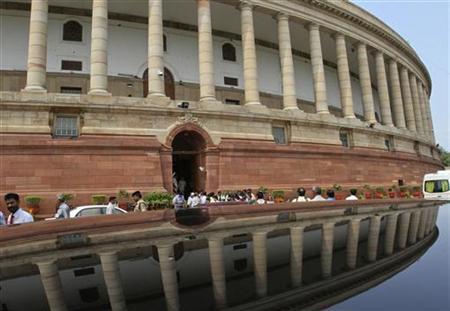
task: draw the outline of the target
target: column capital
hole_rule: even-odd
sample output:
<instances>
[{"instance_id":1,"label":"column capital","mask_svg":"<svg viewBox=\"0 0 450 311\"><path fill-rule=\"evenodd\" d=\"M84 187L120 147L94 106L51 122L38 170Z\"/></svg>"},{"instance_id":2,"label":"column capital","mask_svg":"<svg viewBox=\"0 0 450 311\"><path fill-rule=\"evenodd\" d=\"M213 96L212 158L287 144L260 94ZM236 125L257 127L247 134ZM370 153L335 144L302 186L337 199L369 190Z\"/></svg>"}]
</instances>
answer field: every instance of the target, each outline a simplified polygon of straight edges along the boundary
<instances>
[{"instance_id":1,"label":"column capital","mask_svg":"<svg viewBox=\"0 0 450 311\"><path fill-rule=\"evenodd\" d=\"M240 2L237 6L237 8L242 10L244 9L253 10L254 6L254 4L247 0L240 0Z\"/></svg>"},{"instance_id":2,"label":"column capital","mask_svg":"<svg viewBox=\"0 0 450 311\"><path fill-rule=\"evenodd\" d=\"M279 12L273 17L278 21L289 21L289 15L287 13L283 12Z\"/></svg>"},{"instance_id":3,"label":"column capital","mask_svg":"<svg viewBox=\"0 0 450 311\"><path fill-rule=\"evenodd\" d=\"M310 23L305 24L305 28L309 30L319 30L320 28L320 26L316 23L312 22L308 22Z\"/></svg>"},{"instance_id":4,"label":"column capital","mask_svg":"<svg viewBox=\"0 0 450 311\"><path fill-rule=\"evenodd\" d=\"M342 33L338 31L334 32L330 35L331 38L335 40L340 39L345 39L346 37L347 36Z\"/></svg>"},{"instance_id":5,"label":"column capital","mask_svg":"<svg viewBox=\"0 0 450 311\"><path fill-rule=\"evenodd\" d=\"M381 50L377 49L373 49L370 53L375 57L382 57L384 61L385 58L384 55L385 55Z\"/></svg>"}]
</instances>

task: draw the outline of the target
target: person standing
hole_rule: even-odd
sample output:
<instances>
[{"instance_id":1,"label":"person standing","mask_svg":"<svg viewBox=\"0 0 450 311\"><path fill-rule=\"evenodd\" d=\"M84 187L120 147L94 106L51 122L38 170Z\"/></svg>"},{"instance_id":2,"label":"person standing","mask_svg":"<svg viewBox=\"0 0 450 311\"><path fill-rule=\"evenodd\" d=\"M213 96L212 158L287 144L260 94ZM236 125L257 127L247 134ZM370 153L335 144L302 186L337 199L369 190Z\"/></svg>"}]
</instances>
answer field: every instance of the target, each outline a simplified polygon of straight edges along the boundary
<instances>
[{"instance_id":1,"label":"person standing","mask_svg":"<svg viewBox=\"0 0 450 311\"><path fill-rule=\"evenodd\" d=\"M15 193L7 193L4 197L4 198L7 208L11 214L8 217L6 223L7 225L26 223L33 222L34 220L32 215L21 208L19 207L20 201L19 195Z\"/></svg>"},{"instance_id":2,"label":"person standing","mask_svg":"<svg viewBox=\"0 0 450 311\"><path fill-rule=\"evenodd\" d=\"M132 194L132 198L135 202L134 212L143 212L148 210L148 206L146 202L142 199L142 195L140 191L136 191Z\"/></svg>"},{"instance_id":3,"label":"person standing","mask_svg":"<svg viewBox=\"0 0 450 311\"><path fill-rule=\"evenodd\" d=\"M6 223L4 215L0 210L0 225L5 225Z\"/></svg>"},{"instance_id":4,"label":"person standing","mask_svg":"<svg viewBox=\"0 0 450 311\"><path fill-rule=\"evenodd\" d=\"M118 203L116 196L112 196L110 197L109 198L109 202L106 208L106 215L109 215L114 214L114 209L117 207Z\"/></svg>"},{"instance_id":5,"label":"person standing","mask_svg":"<svg viewBox=\"0 0 450 311\"><path fill-rule=\"evenodd\" d=\"M177 190L182 193L180 194L186 195L186 189L187 183L184 177L182 176L181 175L179 182L178 180L178 185Z\"/></svg>"},{"instance_id":6,"label":"person standing","mask_svg":"<svg viewBox=\"0 0 450 311\"><path fill-rule=\"evenodd\" d=\"M178 191L178 192L175 196L172 201L173 204L175 209L180 209L184 208L185 200L184 195L180 192L182 191Z\"/></svg>"},{"instance_id":7,"label":"person standing","mask_svg":"<svg viewBox=\"0 0 450 311\"><path fill-rule=\"evenodd\" d=\"M314 197L310 200L313 201L326 201L326 199L321 196L322 191L321 188L316 186L316 187L313 188Z\"/></svg>"},{"instance_id":8,"label":"person standing","mask_svg":"<svg viewBox=\"0 0 450 311\"><path fill-rule=\"evenodd\" d=\"M351 189L350 190L350 194L347 198L346 196L346 200L358 200L358 197L356 196L357 192L357 189L353 189L355 188Z\"/></svg>"},{"instance_id":9,"label":"person standing","mask_svg":"<svg viewBox=\"0 0 450 311\"><path fill-rule=\"evenodd\" d=\"M70 208L66 202L65 203L65 198L63 194L59 194L57 198L57 210L55 216L56 219L66 218L70 218Z\"/></svg>"},{"instance_id":10,"label":"person standing","mask_svg":"<svg viewBox=\"0 0 450 311\"><path fill-rule=\"evenodd\" d=\"M305 202L309 201L309 199L306 195L306 191L302 186L300 189L299 187L297 191L298 197L292 200L292 202Z\"/></svg>"}]
</instances>

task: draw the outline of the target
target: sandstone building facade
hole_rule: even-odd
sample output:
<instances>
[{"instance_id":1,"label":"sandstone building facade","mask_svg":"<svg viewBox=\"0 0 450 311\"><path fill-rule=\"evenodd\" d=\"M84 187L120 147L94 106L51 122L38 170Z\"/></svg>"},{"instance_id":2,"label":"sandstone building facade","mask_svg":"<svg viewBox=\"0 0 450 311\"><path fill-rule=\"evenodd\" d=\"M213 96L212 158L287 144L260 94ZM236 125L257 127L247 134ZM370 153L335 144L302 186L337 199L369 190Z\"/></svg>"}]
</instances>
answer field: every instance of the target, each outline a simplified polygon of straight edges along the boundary
<instances>
[{"instance_id":1,"label":"sandstone building facade","mask_svg":"<svg viewBox=\"0 0 450 311\"><path fill-rule=\"evenodd\" d=\"M185 176L195 189L211 191L263 186L280 189L291 189L300 185L391 185L401 180L408 184L420 183L424 174L442 167L435 145L430 108L431 78L419 57L403 38L374 16L347 1L335 2L312 0L135 0L131 2L100 0L71 1L57 0L13 0L0 2L1 26L1 168L1 190L54 198L54 193L71 192L84 201L93 193L115 193L119 189L150 191L155 190L172 190L172 175Z\"/></svg>"}]
</instances>

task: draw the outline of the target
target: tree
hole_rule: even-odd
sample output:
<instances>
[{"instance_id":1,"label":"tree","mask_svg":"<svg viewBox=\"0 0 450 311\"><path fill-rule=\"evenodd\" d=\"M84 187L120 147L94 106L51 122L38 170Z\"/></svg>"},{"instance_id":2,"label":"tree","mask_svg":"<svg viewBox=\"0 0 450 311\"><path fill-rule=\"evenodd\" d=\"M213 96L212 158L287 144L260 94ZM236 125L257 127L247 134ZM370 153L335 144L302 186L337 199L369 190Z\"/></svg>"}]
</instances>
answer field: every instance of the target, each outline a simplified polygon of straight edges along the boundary
<instances>
[{"instance_id":1,"label":"tree","mask_svg":"<svg viewBox=\"0 0 450 311\"><path fill-rule=\"evenodd\" d=\"M449 167L450 165L450 152L447 152L444 148L440 146L438 149L439 149L439 151L441 159L442 162L445 167Z\"/></svg>"}]
</instances>

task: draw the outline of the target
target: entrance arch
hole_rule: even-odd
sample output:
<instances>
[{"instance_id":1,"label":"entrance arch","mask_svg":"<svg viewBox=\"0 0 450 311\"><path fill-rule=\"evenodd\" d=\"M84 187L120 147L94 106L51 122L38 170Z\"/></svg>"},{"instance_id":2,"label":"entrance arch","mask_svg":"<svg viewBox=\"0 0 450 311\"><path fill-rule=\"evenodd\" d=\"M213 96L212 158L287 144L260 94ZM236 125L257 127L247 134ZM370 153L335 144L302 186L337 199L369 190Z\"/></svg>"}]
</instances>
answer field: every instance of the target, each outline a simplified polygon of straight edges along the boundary
<instances>
[{"instance_id":1,"label":"entrance arch","mask_svg":"<svg viewBox=\"0 0 450 311\"><path fill-rule=\"evenodd\" d=\"M175 97L175 81L173 75L170 70L165 67L164 70L164 79L165 95L174 101ZM143 76L143 97L147 97L148 93L148 68L144 71Z\"/></svg>"},{"instance_id":2,"label":"entrance arch","mask_svg":"<svg viewBox=\"0 0 450 311\"><path fill-rule=\"evenodd\" d=\"M197 131L189 130L184 130L175 135L171 143L172 151L172 171L177 179L179 185L185 184L182 190L185 195L194 191L198 192L205 189L206 177L206 153L207 143L203 137Z\"/></svg>"}]
</instances>

